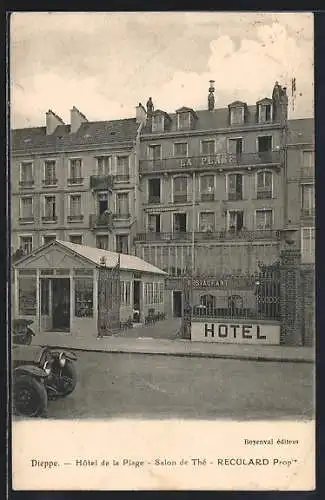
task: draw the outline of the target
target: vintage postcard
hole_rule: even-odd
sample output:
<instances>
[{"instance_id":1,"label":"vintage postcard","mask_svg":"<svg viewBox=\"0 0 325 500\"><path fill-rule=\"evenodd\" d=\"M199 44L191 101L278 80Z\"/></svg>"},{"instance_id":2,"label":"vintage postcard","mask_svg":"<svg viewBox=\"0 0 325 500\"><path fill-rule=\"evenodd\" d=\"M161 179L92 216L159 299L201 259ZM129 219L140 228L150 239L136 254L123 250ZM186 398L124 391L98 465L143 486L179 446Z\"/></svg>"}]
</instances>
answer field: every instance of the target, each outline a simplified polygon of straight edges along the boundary
<instances>
[{"instance_id":1,"label":"vintage postcard","mask_svg":"<svg viewBox=\"0 0 325 500\"><path fill-rule=\"evenodd\" d=\"M311 490L315 489L315 307L314 60L313 14L309 13L227 12L147 12L99 13L17 12L10 16L11 139L10 164L11 201L11 233L12 449L13 489L20 490Z\"/></svg>"}]
</instances>

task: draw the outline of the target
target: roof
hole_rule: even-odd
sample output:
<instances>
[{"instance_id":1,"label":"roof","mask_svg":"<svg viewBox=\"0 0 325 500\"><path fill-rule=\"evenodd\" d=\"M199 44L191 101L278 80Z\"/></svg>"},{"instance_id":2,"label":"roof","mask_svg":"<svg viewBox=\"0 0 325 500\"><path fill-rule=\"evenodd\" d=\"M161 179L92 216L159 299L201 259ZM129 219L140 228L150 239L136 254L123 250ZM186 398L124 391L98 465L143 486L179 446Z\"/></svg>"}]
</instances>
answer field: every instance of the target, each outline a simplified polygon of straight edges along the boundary
<instances>
[{"instance_id":1,"label":"roof","mask_svg":"<svg viewBox=\"0 0 325 500\"><path fill-rule=\"evenodd\" d=\"M12 151L22 150L28 152L32 152L35 148L52 149L56 151L63 151L70 146L88 146L93 144L118 143L128 142L133 143L136 137L138 125L135 118L108 121L86 122L82 123L79 129L74 133L70 133L70 125L58 125L54 132L48 135L46 133L46 127L40 127L17 129L12 130L11 135L11 145Z\"/></svg>"},{"instance_id":2,"label":"roof","mask_svg":"<svg viewBox=\"0 0 325 500\"><path fill-rule=\"evenodd\" d=\"M167 273L145 261L135 256L126 254L119 254L118 253L87 246L76 244L61 240L56 240L40 247L30 254L25 256L14 264L14 266L20 265L23 261L27 261L32 256L51 246L58 246L63 247L86 259L96 265L102 267L101 260L105 258L105 267L112 268L116 266L118 262L118 256L120 255L120 266L121 270L126 270L154 274L167 275Z\"/></svg>"}]
</instances>

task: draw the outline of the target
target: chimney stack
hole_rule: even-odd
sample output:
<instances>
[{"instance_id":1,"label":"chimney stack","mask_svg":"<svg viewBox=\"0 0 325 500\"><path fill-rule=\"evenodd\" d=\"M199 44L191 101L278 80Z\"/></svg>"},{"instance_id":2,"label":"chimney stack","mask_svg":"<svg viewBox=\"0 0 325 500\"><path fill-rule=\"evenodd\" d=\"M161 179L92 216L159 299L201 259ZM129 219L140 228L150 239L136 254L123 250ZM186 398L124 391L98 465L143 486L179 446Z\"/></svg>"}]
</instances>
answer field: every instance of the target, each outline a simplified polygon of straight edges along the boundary
<instances>
[{"instance_id":1,"label":"chimney stack","mask_svg":"<svg viewBox=\"0 0 325 500\"><path fill-rule=\"evenodd\" d=\"M214 84L215 82L214 80L210 80L209 82L210 84L209 88L208 103L208 109L209 111L213 111L214 110L215 100L214 94L215 90Z\"/></svg>"},{"instance_id":2,"label":"chimney stack","mask_svg":"<svg viewBox=\"0 0 325 500\"><path fill-rule=\"evenodd\" d=\"M47 135L51 135L59 125L65 125L65 124L62 119L51 110L47 110L49 111L46 114L46 133Z\"/></svg>"},{"instance_id":3,"label":"chimney stack","mask_svg":"<svg viewBox=\"0 0 325 500\"><path fill-rule=\"evenodd\" d=\"M88 120L85 115L80 112L74 105L73 107L70 111L70 124L71 122L70 129L70 133L76 133L80 127L82 123L87 122L88 122Z\"/></svg>"},{"instance_id":4,"label":"chimney stack","mask_svg":"<svg viewBox=\"0 0 325 500\"><path fill-rule=\"evenodd\" d=\"M147 115L146 110L142 104L140 102L139 104L136 108L136 123L138 124L143 123L146 121Z\"/></svg>"}]
</instances>

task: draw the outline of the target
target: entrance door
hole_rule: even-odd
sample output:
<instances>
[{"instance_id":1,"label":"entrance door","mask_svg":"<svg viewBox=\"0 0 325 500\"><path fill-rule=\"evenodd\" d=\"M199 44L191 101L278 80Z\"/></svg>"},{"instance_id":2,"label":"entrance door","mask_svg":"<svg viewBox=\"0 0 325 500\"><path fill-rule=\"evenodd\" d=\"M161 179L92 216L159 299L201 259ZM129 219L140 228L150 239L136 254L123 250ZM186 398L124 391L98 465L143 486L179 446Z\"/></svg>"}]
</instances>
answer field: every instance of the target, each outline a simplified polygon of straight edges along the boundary
<instances>
[{"instance_id":1,"label":"entrance door","mask_svg":"<svg viewBox=\"0 0 325 500\"><path fill-rule=\"evenodd\" d=\"M57 330L68 331L70 330L70 282L69 278L57 278L52 280L52 313L53 321L52 326L53 330Z\"/></svg>"},{"instance_id":2,"label":"entrance door","mask_svg":"<svg viewBox=\"0 0 325 500\"><path fill-rule=\"evenodd\" d=\"M182 317L182 292L180 291L173 291L173 316L176 317Z\"/></svg>"},{"instance_id":3,"label":"entrance door","mask_svg":"<svg viewBox=\"0 0 325 500\"><path fill-rule=\"evenodd\" d=\"M140 294L141 286L141 281L134 280L133 285L133 321L136 322L140 322L141 314L141 309L140 311L141 305L141 292Z\"/></svg>"}]
</instances>

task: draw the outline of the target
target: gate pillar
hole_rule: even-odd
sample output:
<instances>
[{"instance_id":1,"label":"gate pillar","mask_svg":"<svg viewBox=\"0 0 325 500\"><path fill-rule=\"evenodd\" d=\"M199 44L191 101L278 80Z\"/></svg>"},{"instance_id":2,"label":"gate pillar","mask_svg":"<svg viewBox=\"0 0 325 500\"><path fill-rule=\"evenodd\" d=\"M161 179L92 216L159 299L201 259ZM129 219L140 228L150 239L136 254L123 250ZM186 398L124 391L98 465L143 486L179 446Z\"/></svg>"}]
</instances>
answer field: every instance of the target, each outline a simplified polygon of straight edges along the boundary
<instances>
[{"instance_id":1,"label":"gate pillar","mask_svg":"<svg viewBox=\"0 0 325 500\"><path fill-rule=\"evenodd\" d=\"M183 282L183 310L182 321L181 334L182 338L187 339L191 339L191 329L192 307L192 278L185 278Z\"/></svg>"},{"instance_id":2,"label":"gate pillar","mask_svg":"<svg viewBox=\"0 0 325 500\"><path fill-rule=\"evenodd\" d=\"M287 249L282 251L280 257L281 261L280 274L280 295L281 339L281 343L288 345L302 345L302 316L301 312L302 307L301 286L300 263L300 252L296 249Z\"/></svg>"}]
</instances>

